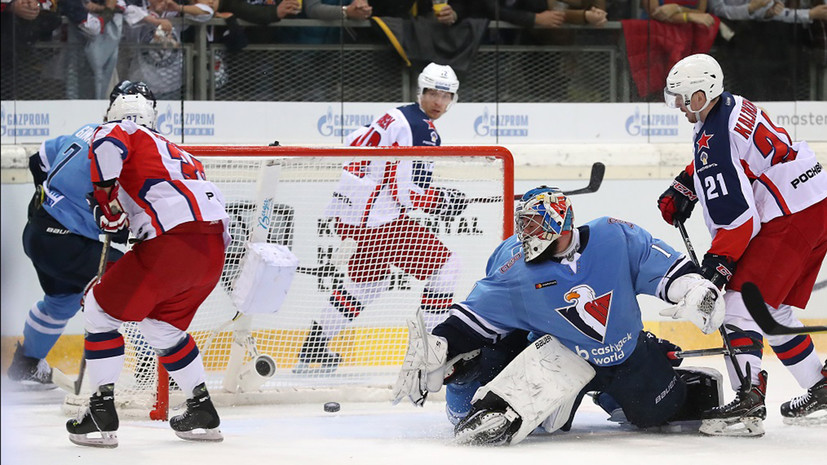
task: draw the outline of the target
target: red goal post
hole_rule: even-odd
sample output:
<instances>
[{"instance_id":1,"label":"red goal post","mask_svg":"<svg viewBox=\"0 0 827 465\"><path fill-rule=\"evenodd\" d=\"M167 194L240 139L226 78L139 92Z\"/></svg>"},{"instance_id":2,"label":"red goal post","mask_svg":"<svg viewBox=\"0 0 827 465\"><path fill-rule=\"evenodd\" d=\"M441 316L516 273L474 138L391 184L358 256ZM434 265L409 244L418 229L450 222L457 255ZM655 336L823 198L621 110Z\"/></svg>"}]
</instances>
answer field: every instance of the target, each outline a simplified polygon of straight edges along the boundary
<instances>
[{"instance_id":1,"label":"red goal post","mask_svg":"<svg viewBox=\"0 0 827 465\"><path fill-rule=\"evenodd\" d=\"M207 385L218 406L271 402L295 403L328 399L333 392L341 400L388 399L407 345L407 321L421 304L426 283L392 266L381 292L366 295L361 314L330 340L330 348L343 357L337 370L327 373L293 373L299 352L311 326L329 302L332 289L347 279L347 253L324 210L339 182L344 164L376 159L388 161L417 160L433 162L433 186L460 190L470 200L467 208L456 218L438 218L417 210L408 210L406 214L434 233L459 258L460 267L452 297L462 299L485 272L485 262L495 246L513 233L514 166L511 152L500 146L351 148L228 146L185 146L187 151L203 162L207 178L217 184L225 198L233 239L227 251L221 281L196 315L189 329L199 346L207 374ZM246 255L248 241L279 244L292 251L300 264L280 309L274 314L239 315L230 296ZM120 411L130 416L166 420L169 406L180 404L185 397L157 366L157 358L132 323L122 327L126 342L126 363L116 386L116 401ZM83 404L90 388L87 383L81 396L67 396L65 407Z\"/></svg>"}]
</instances>

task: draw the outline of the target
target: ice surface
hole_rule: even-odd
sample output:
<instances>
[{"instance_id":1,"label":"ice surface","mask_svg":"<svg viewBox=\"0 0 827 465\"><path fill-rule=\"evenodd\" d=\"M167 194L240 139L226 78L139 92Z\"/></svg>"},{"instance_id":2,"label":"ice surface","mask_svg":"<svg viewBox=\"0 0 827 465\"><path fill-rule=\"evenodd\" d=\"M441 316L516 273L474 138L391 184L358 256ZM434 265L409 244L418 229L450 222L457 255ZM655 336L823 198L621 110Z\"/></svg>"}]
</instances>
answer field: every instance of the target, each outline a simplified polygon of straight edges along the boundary
<instances>
[{"instance_id":1,"label":"ice surface","mask_svg":"<svg viewBox=\"0 0 827 465\"><path fill-rule=\"evenodd\" d=\"M444 402L430 401L422 408L400 405L341 402L341 412L329 413L323 412L323 404L250 406L220 409L225 442L214 444L186 442L176 438L166 423L147 421L123 421L119 433L120 447L108 450L79 447L69 443L64 425L67 418L60 411L61 395L57 392L9 392L7 379L3 380L2 413L2 465L55 465L78 464L90 465L171 464L282 465L287 464L326 465L330 464L507 465L542 463L607 465L612 464L690 465L749 462L770 465L786 462L808 464L822 463L827 446L827 427L784 426L779 413L779 404L804 392L776 358L768 356L764 363L769 372L767 434L761 438L737 438L703 437L693 432L663 433L643 432L606 421L607 415L586 398L570 432L532 436L519 445L499 448L462 447L451 444L452 428L444 416ZM719 356L689 359L684 365L714 366L723 372L723 361ZM726 401L734 395L726 388Z\"/></svg>"}]
</instances>

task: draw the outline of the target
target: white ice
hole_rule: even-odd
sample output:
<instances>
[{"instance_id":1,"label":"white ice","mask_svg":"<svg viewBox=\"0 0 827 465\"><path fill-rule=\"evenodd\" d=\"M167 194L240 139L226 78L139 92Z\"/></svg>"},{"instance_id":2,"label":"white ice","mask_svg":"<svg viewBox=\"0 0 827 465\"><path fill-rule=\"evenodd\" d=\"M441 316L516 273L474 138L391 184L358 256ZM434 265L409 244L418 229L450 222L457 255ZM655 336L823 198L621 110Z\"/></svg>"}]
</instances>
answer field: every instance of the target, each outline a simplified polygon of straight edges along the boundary
<instances>
[{"instance_id":1,"label":"white ice","mask_svg":"<svg viewBox=\"0 0 827 465\"><path fill-rule=\"evenodd\" d=\"M220 409L225 440L221 443L195 443L178 440L165 422L123 421L118 432L120 444L117 449L95 449L73 445L68 440L64 425L67 418L60 410L62 396L57 392L9 392L7 379L3 379L2 414L2 464L103 465L205 464L244 465L415 464L508 465L540 463L565 464L612 464L691 465L745 462L772 465L784 463L814 464L823 462L827 444L827 426L806 427L784 425L779 414L779 404L804 392L776 358L767 356L764 365L769 372L767 404L766 436L759 438L703 437L694 432L658 433L635 430L606 421L607 415L586 397L576 417L571 431L530 437L520 444L503 448L452 446L452 428L444 414L444 401L430 401L422 408L400 405L343 402L338 413L325 413L321 404L226 407ZM721 357L705 357L686 360L685 365L712 366L724 371ZM735 396L726 386L726 401Z\"/></svg>"}]
</instances>

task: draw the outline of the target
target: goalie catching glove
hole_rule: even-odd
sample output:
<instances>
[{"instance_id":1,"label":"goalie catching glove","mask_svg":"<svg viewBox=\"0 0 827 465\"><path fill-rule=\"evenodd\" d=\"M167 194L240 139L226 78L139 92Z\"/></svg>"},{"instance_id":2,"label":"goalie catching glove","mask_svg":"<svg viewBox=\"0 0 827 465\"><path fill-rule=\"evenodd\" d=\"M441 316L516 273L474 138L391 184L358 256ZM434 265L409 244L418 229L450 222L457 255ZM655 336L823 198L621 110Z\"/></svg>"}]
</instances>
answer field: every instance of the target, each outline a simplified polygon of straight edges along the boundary
<instances>
[{"instance_id":1,"label":"goalie catching glove","mask_svg":"<svg viewBox=\"0 0 827 465\"><path fill-rule=\"evenodd\" d=\"M721 291L710 281L695 273L690 273L674 279L667 291L667 297L669 301L678 305L660 311L660 315L672 317L674 319L685 319L690 321L698 327L705 334L710 334L718 329L724 321L725 306Z\"/></svg>"},{"instance_id":2,"label":"goalie catching glove","mask_svg":"<svg viewBox=\"0 0 827 465\"><path fill-rule=\"evenodd\" d=\"M406 397L416 406L423 406L429 392L439 392L446 378L453 372L452 367L458 362L471 359L479 354L479 350L459 355L447 361L448 343L444 338L427 333L426 328L421 311L418 311L414 320L408 320L408 348L401 369L394 387L393 398L393 405L397 404Z\"/></svg>"},{"instance_id":3,"label":"goalie catching glove","mask_svg":"<svg viewBox=\"0 0 827 465\"><path fill-rule=\"evenodd\" d=\"M99 227L103 232L110 234L116 234L128 228L129 224L127 215L118 199L118 195L119 189L118 184L114 184L108 192L103 188L96 187L88 200L92 211Z\"/></svg>"}]
</instances>

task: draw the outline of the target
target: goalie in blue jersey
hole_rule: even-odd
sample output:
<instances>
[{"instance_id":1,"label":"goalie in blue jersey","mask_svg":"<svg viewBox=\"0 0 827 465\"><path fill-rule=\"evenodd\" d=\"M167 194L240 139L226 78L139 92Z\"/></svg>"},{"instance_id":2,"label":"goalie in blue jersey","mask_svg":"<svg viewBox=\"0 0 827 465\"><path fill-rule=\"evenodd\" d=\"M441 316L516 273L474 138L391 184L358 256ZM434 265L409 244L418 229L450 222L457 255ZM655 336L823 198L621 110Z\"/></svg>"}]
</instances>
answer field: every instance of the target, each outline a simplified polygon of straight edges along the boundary
<instances>
[{"instance_id":1,"label":"goalie in blue jersey","mask_svg":"<svg viewBox=\"0 0 827 465\"><path fill-rule=\"evenodd\" d=\"M456 442L470 444L518 443L539 426L550 432L569 428L575 411L586 392L600 392L604 402L615 403L629 423L642 428L679 420L699 420L701 411L721 403L721 374L712 369L676 370L666 353L669 344L644 331L636 295L648 293L674 305L661 314L691 321L707 334L717 331L724 317L724 303L720 292L689 259L635 224L604 216L575 228L571 201L556 188L542 187L527 192L515 208L516 234L500 244L489 259L485 277L478 281L466 300L452 305L449 317L427 334L421 320L409 322L409 346L395 389L395 402L407 398L421 406L429 393L447 385L447 413L455 424Z\"/></svg>"}]
</instances>

